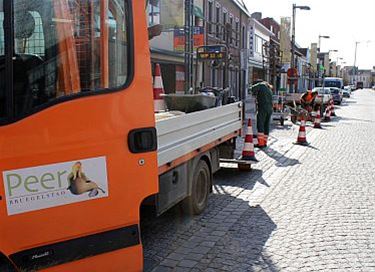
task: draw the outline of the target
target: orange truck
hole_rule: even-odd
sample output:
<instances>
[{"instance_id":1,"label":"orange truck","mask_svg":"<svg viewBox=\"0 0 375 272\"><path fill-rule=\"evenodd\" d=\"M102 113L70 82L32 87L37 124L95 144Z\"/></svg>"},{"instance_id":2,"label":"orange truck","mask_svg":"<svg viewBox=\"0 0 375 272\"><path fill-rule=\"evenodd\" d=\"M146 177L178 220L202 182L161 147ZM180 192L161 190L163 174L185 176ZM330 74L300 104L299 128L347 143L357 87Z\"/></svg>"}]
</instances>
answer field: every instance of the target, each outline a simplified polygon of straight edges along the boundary
<instances>
[{"instance_id":1,"label":"orange truck","mask_svg":"<svg viewBox=\"0 0 375 272\"><path fill-rule=\"evenodd\" d=\"M155 118L153 106L152 81L146 14L146 0L0 0L0 271L141 271L143 267L143 255L139 225L141 205L154 203L159 214L181 202L189 213L201 213L205 207L212 184L212 174L219 169L219 156L229 158L233 153L234 140L240 133L242 121L241 102L186 114L172 114Z\"/></svg>"}]
</instances>

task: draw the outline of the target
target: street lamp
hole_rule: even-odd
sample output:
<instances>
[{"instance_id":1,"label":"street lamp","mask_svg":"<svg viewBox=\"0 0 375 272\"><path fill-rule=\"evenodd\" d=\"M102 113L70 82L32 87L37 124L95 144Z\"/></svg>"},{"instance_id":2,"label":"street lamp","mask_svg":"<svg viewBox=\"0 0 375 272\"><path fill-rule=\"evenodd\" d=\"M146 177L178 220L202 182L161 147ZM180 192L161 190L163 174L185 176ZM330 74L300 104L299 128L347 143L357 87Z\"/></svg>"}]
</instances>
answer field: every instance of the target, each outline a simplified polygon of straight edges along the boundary
<instances>
[{"instance_id":1,"label":"street lamp","mask_svg":"<svg viewBox=\"0 0 375 272\"><path fill-rule=\"evenodd\" d=\"M328 58L329 70L328 72L329 76L332 76L332 68L333 62L331 62L330 53L333 52L338 52L338 50L334 49L332 50L328 50Z\"/></svg>"},{"instance_id":2,"label":"street lamp","mask_svg":"<svg viewBox=\"0 0 375 272\"><path fill-rule=\"evenodd\" d=\"M328 39L331 37L327 35L319 35L319 39L318 48L320 53L321 42L321 38Z\"/></svg>"},{"instance_id":3,"label":"street lamp","mask_svg":"<svg viewBox=\"0 0 375 272\"><path fill-rule=\"evenodd\" d=\"M340 70L340 77L341 77L345 80L344 72L345 70L345 66L346 62L344 60L342 63L341 61L341 66L342 66Z\"/></svg>"},{"instance_id":4,"label":"street lamp","mask_svg":"<svg viewBox=\"0 0 375 272\"><path fill-rule=\"evenodd\" d=\"M369 40L367 41L361 41L363 42L357 41L355 43L355 54L354 58L353 73L353 77L352 84L355 84L356 78L355 80L356 72L356 65L357 51L357 47L359 43L369 43L373 41Z\"/></svg>"},{"instance_id":5,"label":"street lamp","mask_svg":"<svg viewBox=\"0 0 375 272\"><path fill-rule=\"evenodd\" d=\"M292 14L292 18L293 22L292 29L292 47L291 64L291 68L294 69L295 67L295 58L294 60L295 50L295 29L296 13L296 9L306 10L310 10L310 7L308 6L298 6L295 4L293 4L292 9L293 7ZM293 90L293 81L295 80L291 80L291 84L290 86L292 92Z\"/></svg>"},{"instance_id":6,"label":"street lamp","mask_svg":"<svg viewBox=\"0 0 375 272\"><path fill-rule=\"evenodd\" d=\"M330 56L330 53L333 52L337 53L339 51L335 49L333 50L328 50L328 56Z\"/></svg>"}]
</instances>

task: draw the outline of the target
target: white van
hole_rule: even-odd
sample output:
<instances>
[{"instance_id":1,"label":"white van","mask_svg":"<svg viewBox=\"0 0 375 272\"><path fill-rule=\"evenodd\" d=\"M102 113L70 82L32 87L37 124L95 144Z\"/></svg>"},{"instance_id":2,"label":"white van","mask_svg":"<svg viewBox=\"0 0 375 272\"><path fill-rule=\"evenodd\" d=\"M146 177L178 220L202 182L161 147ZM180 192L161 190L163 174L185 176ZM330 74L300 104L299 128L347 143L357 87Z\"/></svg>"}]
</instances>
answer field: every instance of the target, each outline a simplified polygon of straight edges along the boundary
<instances>
[{"instance_id":1,"label":"white van","mask_svg":"<svg viewBox=\"0 0 375 272\"><path fill-rule=\"evenodd\" d=\"M343 89L344 85L343 79L342 78L334 77L325 77L323 81L323 87L335 87L341 89Z\"/></svg>"}]
</instances>

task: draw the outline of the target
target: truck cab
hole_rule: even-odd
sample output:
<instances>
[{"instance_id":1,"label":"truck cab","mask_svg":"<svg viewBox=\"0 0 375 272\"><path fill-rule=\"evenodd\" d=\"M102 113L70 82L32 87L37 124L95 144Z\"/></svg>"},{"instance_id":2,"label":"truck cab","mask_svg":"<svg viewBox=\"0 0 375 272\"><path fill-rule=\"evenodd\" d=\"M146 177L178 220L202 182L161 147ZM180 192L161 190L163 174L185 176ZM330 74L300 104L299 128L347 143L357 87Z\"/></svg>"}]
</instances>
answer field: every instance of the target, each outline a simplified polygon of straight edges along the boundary
<instances>
[{"instance_id":1,"label":"truck cab","mask_svg":"<svg viewBox=\"0 0 375 272\"><path fill-rule=\"evenodd\" d=\"M158 191L158 173L150 59L145 14L145 1L130 0L87 1L53 0L0 0L0 271L138 271L142 270L142 249L139 232L139 206L146 197Z\"/></svg>"}]
</instances>

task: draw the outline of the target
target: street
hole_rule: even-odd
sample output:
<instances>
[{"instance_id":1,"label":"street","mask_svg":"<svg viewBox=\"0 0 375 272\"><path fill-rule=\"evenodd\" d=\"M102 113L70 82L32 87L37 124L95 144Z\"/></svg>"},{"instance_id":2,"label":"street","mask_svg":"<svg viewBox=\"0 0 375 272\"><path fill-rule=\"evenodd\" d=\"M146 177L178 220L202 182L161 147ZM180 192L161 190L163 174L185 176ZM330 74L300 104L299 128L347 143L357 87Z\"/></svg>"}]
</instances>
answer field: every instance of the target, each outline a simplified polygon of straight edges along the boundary
<instances>
[{"instance_id":1,"label":"street","mask_svg":"<svg viewBox=\"0 0 375 272\"><path fill-rule=\"evenodd\" d=\"M214 177L214 192L210 195L208 207L200 216L190 218L183 216L178 206L158 218L150 211L145 211L141 223L146 271L344 271L375 271L375 184L375 171L372 162L375 146L372 141L375 130L375 91L368 89L355 91L351 98L345 100L341 106L336 106L336 116L331 122L323 123L323 130L312 129L312 124L308 123L307 134L308 147L293 145L298 133L298 127L287 121L285 127L275 126L271 133L271 146L262 151L256 150L256 156L260 162L254 166L252 172L240 172L235 168L226 168L219 171Z\"/></svg>"}]
</instances>

